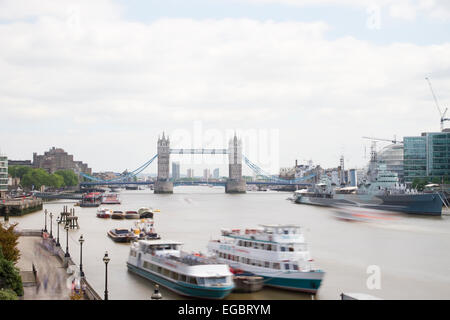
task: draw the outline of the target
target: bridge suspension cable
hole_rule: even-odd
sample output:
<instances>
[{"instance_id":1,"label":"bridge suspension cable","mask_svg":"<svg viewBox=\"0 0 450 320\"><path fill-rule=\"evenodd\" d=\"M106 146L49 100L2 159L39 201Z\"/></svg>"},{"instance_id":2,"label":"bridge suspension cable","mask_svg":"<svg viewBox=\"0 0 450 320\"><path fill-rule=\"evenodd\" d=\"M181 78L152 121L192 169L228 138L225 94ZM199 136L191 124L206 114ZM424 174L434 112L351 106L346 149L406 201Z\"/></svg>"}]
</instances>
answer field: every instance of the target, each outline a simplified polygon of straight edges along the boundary
<instances>
[{"instance_id":1,"label":"bridge suspension cable","mask_svg":"<svg viewBox=\"0 0 450 320\"><path fill-rule=\"evenodd\" d=\"M123 176L114 179L108 180L103 180L86 174L81 172L79 174L84 177L90 180L92 180L98 182L106 182L104 183L113 182L117 182L122 181L135 176L142 172L156 159L158 155L157 154L154 156L148 161L141 166L129 173Z\"/></svg>"},{"instance_id":2,"label":"bridge suspension cable","mask_svg":"<svg viewBox=\"0 0 450 320\"><path fill-rule=\"evenodd\" d=\"M245 163L246 163L249 168L253 170L256 174L262 176L272 182L288 182L294 184L298 183L302 183L306 180L310 179L316 176L316 174L315 173L304 177L302 177L295 179L282 179L276 176L270 174L264 171L258 166L250 161L244 154L243 157Z\"/></svg>"}]
</instances>

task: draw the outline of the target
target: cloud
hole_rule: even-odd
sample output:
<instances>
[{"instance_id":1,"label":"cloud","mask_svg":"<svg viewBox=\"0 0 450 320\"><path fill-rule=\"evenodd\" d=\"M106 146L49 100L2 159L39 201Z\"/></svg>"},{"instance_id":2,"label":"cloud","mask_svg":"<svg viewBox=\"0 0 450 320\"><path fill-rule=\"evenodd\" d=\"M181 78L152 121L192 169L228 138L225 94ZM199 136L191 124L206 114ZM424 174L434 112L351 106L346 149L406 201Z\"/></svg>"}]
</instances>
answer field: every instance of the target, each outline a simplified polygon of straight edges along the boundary
<instances>
[{"instance_id":1,"label":"cloud","mask_svg":"<svg viewBox=\"0 0 450 320\"><path fill-rule=\"evenodd\" d=\"M7 2L2 14L11 18L7 23L0 24L0 82L0 105L8 127L29 128L46 131L45 138L52 141L51 145L75 144L77 152L83 152L85 141L89 141L89 152L77 155L77 159L93 163L94 170L130 168L129 159L141 159L143 149L149 154L154 152L156 135L164 129L190 128L193 121L200 120L216 129L280 128L280 164L289 166L296 157L314 159L326 166L336 164L343 144L359 166L362 162L356 155L361 155L362 135L382 136L417 134L421 131L438 129L438 118L424 76L430 76L443 106L449 102L446 88L450 87L450 43L426 46L404 43L377 45L350 37L328 40L327 36L330 26L320 21L310 23L262 21L246 19L159 19L150 23L129 22L121 16L119 8L107 1L102 1L91 7L89 3L80 2L79 16L67 23L67 6L49 1L42 2L42 7L32 7L23 12L14 7L14 2ZM36 147L24 136L2 131L5 147L20 157ZM102 146L109 135L114 142L114 150ZM58 131L70 129L66 136ZM12 143L19 136L22 143ZM119 156L115 150L124 150ZM103 152L95 153L96 147Z\"/></svg>"},{"instance_id":2,"label":"cloud","mask_svg":"<svg viewBox=\"0 0 450 320\"><path fill-rule=\"evenodd\" d=\"M282 4L301 7L310 6L341 6L362 8L375 7L382 9L387 9L391 17L407 20L414 20L420 13L432 19L449 20L450 18L450 4L448 0L244 0L247 2L258 4ZM234 2L238 2L241 0L237 0Z\"/></svg>"}]
</instances>

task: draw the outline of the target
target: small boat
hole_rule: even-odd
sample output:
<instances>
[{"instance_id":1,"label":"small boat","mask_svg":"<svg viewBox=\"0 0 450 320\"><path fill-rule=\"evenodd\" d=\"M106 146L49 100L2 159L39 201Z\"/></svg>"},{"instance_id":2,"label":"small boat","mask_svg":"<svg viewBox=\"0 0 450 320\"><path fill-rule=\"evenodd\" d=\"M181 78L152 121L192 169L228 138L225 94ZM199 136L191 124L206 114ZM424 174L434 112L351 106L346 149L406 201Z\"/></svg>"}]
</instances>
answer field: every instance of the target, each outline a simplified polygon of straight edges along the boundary
<instances>
[{"instance_id":1,"label":"small boat","mask_svg":"<svg viewBox=\"0 0 450 320\"><path fill-rule=\"evenodd\" d=\"M110 218L111 216L111 210L106 208L99 208L97 212L97 217L100 218Z\"/></svg>"},{"instance_id":2,"label":"small boat","mask_svg":"<svg viewBox=\"0 0 450 320\"><path fill-rule=\"evenodd\" d=\"M118 195L116 194L107 194L103 197L102 202L102 204L121 204L121 202Z\"/></svg>"},{"instance_id":3,"label":"small boat","mask_svg":"<svg viewBox=\"0 0 450 320\"><path fill-rule=\"evenodd\" d=\"M125 219L125 216L123 212L121 211L113 211L112 215L111 216L112 219Z\"/></svg>"},{"instance_id":4,"label":"small boat","mask_svg":"<svg viewBox=\"0 0 450 320\"><path fill-rule=\"evenodd\" d=\"M140 219L140 217L138 213L139 212L133 211L126 211L125 214L125 219Z\"/></svg>"},{"instance_id":5,"label":"small boat","mask_svg":"<svg viewBox=\"0 0 450 320\"><path fill-rule=\"evenodd\" d=\"M248 275L235 275L233 278L235 285L235 287L234 292L241 293L249 293L256 292L262 290L262 289L264 285L264 278L260 276Z\"/></svg>"},{"instance_id":6,"label":"small boat","mask_svg":"<svg viewBox=\"0 0 450 320\"><path fill-rule=\"evenodd\" d=\"M341 293L341 300L382 300L381 298L373 296L368 294L362 293Z\"/></svg>"},{"instance_id":7,"label":"small boat","mask_svg":"<svg viewBox=\"0 0 450 320\"><path fill-rule=\"evenodd\" d=\"M98 207L101 205L102 197L103 197L101 192L93 192L85 194L82 196L82 200L79 202L79 206L82 207Z\"/></svg>"},{"instance_id":8,"label":"small boat","mask_svg":"<svg viewBox=\"0 0 450 320\"><path fill-rule=\"evenodd\" d=\"M107 233L108 235L113 241L118 242L129 242L135 239L136 239L136 235L131 231L127 229L121 228L117 228L115 229L109 230Z\"/></svg>"},{"instance_id":9,"label":"small boat","mask_svg":"<svg viewBox=\"0 0 450 320\"><path fill-rule=\"evenodd\" d=\"M194 255L185 253L179 249L182 243L173 241L169 241L155 240L151 241L145 240L140 240L132 243L127 263L128 270L151 281L159 284L174 292L184 296L206 299L224 299L231 293L234 288L234 284L232 278L232 274L226 264L219 264L214 261L210 261Z\"/></svg>"},{"instance_id":10,"label":"small boat","mask_svg":"<svg viewBox=\"0 0 450 320\"><path fill-rule=\"evenodd\" d=\"M141 219L140 221L135 223L135 225L132 229L136 236L141 240L157 240L161 239L160 237L156 232L154 226L154 221L151 219Z\"/></svg>"},{"instance_id":11,"label":"small boat","mask_svg":"<svg viewBox=\"0 0 450 320\"><path fill-rule=\"evenodd\" d=\"M138 210L139 217L142 218L150 218L152 219L154 215L152 209L143 207Z\"/></svg>"}]
</instances>

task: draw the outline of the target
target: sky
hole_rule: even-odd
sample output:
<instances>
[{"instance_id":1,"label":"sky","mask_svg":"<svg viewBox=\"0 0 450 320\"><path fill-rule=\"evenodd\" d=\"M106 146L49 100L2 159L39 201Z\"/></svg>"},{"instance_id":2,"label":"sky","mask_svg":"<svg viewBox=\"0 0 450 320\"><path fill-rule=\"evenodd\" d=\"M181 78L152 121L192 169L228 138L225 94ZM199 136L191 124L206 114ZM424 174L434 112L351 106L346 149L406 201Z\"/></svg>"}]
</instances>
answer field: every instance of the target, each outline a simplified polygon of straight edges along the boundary
<instances>
[{"instance_id":1,"label":"sky","mask_svg":"<svg viewBox=\"0 0 450 320\"><path fill-rule=\"evenodd\" d=\"M430 78L442 111L450 104L450 2L445 0L120 0L75 1L54 0L0 0L0 151L11 159L32 159L33 151L42 154L53 146L62 148L97 171L113 171L134 170L155 155L158 136L169 134L172 148L227 148L229 139L236 133L242 140L243 153L254 163L273 174L281 167L292 166L296 159L301 163L311 160L323 167L337 167L342 154L345 158L347 168L362 168L369 159L370 141L361 137L400 138L440 129L440 116L425 78ZM220 168L222 176L227 174L227 159L223 156L174 156L171 160L181 162L181 173L191 166L199 176L204 168ZM156 173L156 163L145 172ZM387 144L378 142L378 149Z\"/></svg>"}]
</instances>

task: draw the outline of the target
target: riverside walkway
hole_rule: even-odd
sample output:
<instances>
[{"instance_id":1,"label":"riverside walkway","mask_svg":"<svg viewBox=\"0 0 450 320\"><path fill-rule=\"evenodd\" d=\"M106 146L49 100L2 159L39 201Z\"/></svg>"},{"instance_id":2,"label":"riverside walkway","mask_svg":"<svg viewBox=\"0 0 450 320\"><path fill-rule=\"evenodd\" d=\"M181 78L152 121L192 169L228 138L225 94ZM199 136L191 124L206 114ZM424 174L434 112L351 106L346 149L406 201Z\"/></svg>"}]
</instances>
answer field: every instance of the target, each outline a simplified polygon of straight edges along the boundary
<instances>
[{"instance_id":1,"label":"riverside walkway","mask_svg":"<svg viewBox=\"0 0 450 320\"><path fill-rule=\"evenodd\" d=\"M21 253L17 266L21 271L23 280L25 275L29 275L27 283L24 280L24 300L70 300L71 287L66 284L70 282L69 276L66 271L59 258L54 253L47 250L43 245L43 240L41 237L27 236L20 236L18 247ZM33 264L36 271L36 278L32 277L33 269Z\"/></svg>"},{"instance_id":2,"label":"riverside walkway","mask_svg":"<svg viewBox=\"0 0 450 320\"><path fill-rule=\"evenodd\" d=\"M101 300L101 297L94 291L85 278L80 278L78 269L71 259L64 258L64 252L60 247L56 247L53 240L41 236L41 232L37 230L26 230L18 232L20 233L18 248L21 254L20 258L16 266L20 269L24 288L23 300L70 300L75 285L86 293L80 298L83 300Z\"/></svg>"}]
</instances>

